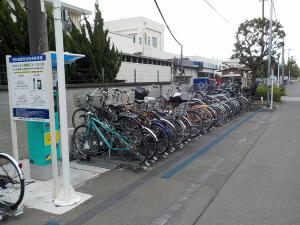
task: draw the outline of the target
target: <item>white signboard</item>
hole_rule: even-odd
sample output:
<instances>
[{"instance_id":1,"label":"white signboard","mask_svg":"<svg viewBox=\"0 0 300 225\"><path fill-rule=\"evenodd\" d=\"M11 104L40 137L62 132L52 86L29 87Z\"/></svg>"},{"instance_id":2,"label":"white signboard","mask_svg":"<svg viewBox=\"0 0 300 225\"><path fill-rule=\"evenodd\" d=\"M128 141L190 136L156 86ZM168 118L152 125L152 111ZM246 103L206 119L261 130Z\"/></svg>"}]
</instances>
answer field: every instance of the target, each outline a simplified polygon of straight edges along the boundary
<instances>
[{"instance_id":1,"label":"white signboard","mask_svg":"<svg viewBox=\"0 0 300 225\"><path fill-rule=\"evenodd\" d=\"M46 60L46 55L38 55L34 56L12 56L8 58L7 67L9 83L9 90L11 93L11 103L12 116L14 120L37 121L49 122L49 98L48 93L49 87L49 76L52 77L50 64L49 61L51 59Z\"/></svg>"}]
</instances>

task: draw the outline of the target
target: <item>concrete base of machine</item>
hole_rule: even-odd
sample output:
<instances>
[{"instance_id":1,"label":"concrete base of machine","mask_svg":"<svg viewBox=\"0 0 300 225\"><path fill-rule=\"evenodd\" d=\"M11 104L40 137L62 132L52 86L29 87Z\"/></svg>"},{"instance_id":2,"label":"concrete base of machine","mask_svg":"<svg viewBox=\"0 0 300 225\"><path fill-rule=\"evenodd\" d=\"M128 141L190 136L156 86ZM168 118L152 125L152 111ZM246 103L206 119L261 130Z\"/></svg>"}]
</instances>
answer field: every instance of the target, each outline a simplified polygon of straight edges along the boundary
<instances>
[{"instance_id":1,"label":"concrete base of machine","mask_svg":"<svg viewBox=\"0 0 300 225\"><path fill-rule=\"evenodd\" d=\"M51 164L44 166L42 166L30 163L30 178L33 179L42 181L46 181L51 179L52 177L52 166ZM58 166L58 175L60 175L60 166Z\"/></svg>"}]
</instances>

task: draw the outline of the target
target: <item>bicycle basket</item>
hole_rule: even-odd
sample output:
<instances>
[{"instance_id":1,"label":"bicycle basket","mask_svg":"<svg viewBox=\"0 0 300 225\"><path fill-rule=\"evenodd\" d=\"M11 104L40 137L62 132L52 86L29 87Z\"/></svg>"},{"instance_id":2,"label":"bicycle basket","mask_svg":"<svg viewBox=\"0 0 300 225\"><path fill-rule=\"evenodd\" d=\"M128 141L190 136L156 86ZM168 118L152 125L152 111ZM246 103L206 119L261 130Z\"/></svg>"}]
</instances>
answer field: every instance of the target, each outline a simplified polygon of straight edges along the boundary
<instances>
[{"instance_id":1,"label":"bicycle basket","mask_svg":"<svg viewBox=\"0 0 300 225\"><path fill-rule=\"evenodd\" d=\"M175 107L174 114L176 116L185 116L187 113L188 108L188 104L187 102L183 102L185 103L181 103L176 109Z\"/></svg>"},{"instance_id":2,"label":"bicycle basket","mask_svg":"<svg viewBox=\"0 0 300 225\"><path fill-rule=\"evenodd\" d=\"M87 93L77 93L79 94L75 94L74 97L74 106L79 107L79 108L88 106L88 97Z\"/></svg>"},{"instance_id":3,"label":"bicycle basket","mask_svg":"<svg viewBox=\"0 0 300 225\"><path fill-rule=\"evenodd\" d=\"M101 108L103 105L105 101L105 96L101 93L97 93L92 97L91 102L91 104L89 104L93 107L97 108Z\"/></svg>"},{"instance_id":4,"label":"bicycle basket","mask_svg":"<svg viewBox=\"0 0 300 225\"><path fill-rule=\"evenodd\" d=\"M148 94L148 91L144 88L139 88L135 90L135 99L140 100L144 100L144 96L145 98Z\"/></svg>"}]
</instances>

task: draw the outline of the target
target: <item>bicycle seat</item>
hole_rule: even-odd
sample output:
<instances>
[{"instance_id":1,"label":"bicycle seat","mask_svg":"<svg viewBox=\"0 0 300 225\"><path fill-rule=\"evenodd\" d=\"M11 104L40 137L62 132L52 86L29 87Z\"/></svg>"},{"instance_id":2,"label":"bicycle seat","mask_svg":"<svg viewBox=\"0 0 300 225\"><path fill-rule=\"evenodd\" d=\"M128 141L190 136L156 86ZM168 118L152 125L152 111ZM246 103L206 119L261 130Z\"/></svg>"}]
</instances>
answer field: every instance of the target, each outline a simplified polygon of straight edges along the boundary
<instances>
[{"instance_id":1,"label":"bicycle seat","mask_svg":"<svg viewBox=\"0 0 300 225\"><path fill-rule=\"evenodd\" d=\"M145 97L144 100L146 103L155 102L156 99L153 97Z\"/></svg>"}]
</instances>

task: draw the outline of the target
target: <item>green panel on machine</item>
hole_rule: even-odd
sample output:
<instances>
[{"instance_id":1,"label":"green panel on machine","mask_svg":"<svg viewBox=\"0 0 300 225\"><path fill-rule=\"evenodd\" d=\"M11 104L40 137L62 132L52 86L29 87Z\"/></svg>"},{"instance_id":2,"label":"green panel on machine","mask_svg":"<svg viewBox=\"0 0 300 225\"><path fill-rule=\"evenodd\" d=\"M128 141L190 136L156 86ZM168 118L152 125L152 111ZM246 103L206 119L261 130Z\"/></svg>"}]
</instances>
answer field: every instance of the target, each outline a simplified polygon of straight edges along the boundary
<instances>
[{"instance_id":1,"label":"green panel on machine","mask_svg":"<svg viewBox=\"0 0 300 225\"><path fill-rule=\"evenodd\" d=\"M27 121L28 141L29 159L31 164L33 164L41 166L45 166L51 164L51 149L50 128L49 123L45 122L33 122L29 121L28 123ZM59 120L58 116L57 107L55 107L55 117L56 135L57 158L60 159L59 133ZM56 97L56 93L54 93L55 102L55 106L57 105Z\"/></svg>"}]
</instances>

